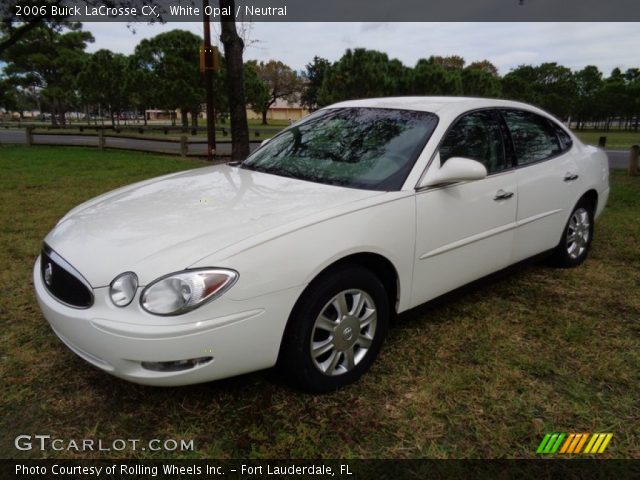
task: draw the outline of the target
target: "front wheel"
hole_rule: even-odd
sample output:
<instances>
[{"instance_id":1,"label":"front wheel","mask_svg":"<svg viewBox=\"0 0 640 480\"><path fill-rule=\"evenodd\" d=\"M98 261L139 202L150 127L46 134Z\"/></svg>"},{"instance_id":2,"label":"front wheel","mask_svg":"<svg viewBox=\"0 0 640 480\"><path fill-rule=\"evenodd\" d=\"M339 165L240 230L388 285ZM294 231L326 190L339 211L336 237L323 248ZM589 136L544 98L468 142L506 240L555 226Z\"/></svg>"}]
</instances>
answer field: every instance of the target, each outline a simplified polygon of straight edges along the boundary
<instances>
[{"instance_id":1,"label":"front wheel","mask_svg":"<svg viewBox=\"0 0 640 480\"><path fill-rule=\"evenodd\" d=\"M560 243L556 248L554 255L554 263L558 266L565 268L570 268L575 267L583 263L587 256L592 242L594 225L593 210L590 204L582 199L576 206L572 212L566 226Z\"/></svg>"},{"instance_id":2,"label":"front wheel","mask_svg":"<svg viewBox=\"0 0 640 480\"><path fill-rule=\"evenodd\" d=\"M378 277L367 269L359 266L348 266L329 271L314 281L305 291L292 312L283 343L280 365L301 389L316 393L332 391L355 381L368 370L378 354L387 330L389 315L389 303L387 293Z\"/></svg>"}]
</instances>

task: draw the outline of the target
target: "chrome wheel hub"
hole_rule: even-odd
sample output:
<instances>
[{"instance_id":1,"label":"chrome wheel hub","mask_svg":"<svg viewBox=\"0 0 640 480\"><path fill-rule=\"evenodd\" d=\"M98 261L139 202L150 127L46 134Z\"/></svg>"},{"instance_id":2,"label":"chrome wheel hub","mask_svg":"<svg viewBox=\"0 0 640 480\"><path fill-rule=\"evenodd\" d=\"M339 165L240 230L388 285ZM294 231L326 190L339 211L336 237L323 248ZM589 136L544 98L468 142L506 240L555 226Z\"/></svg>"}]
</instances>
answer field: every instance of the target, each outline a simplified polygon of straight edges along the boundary
<instances>
[{"instance_id":1,"label":"chrome wheel hub","mask_svg":"<svg viewBox=\"0 0 640 480\"><path fill-rule=\"evenodd\" d=\"M340 322L334 330L334 344L337 350L341 351L345 351L353 347L358 338L357 333L359 330L359 320L355 317L347 316Z\"/></svg>"},{"instance_id":2,"label":"chrome wheel hub","mask_svg":"<svg viewBox=\"0 0 640 480\"><path fill-rule=\"evenodd\" d=\"M340 375L352 370L364 357L371 346L375 334L377 322L377 315L375 305L370 295L359 289L344 290L335 296L325 305L316 319L311 333L310 350L312 360L315 366L326 375Z\"/></svg>"},{"instance_id":3,"label":"chrome wheel hub","mask_svg":"<svg viewBox=\"0 0 640 480\"><path fill-rule=\"evenodd\" d=\"M586 209L582 208L578 208L572 215L570 219L567 233L566 244L567 252L570 258L575 259L579 258L585 251L587 247L590 235L590 222L589 215Z\"/></svg>"}]
</instances>

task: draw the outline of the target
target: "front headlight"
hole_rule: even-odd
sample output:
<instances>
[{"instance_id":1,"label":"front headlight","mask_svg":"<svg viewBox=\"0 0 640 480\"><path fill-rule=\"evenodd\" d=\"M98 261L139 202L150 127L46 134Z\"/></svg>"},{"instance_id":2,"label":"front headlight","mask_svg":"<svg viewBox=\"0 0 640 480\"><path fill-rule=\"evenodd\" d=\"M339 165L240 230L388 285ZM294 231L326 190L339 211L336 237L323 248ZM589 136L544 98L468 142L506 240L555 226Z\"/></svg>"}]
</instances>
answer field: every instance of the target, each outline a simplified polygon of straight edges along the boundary
<instances>
[{"instance_id":1,"label":"front headlight","mask_svg":"<svg viewBox=\"0 0 640 480\"><path fill-rule=\"evenodd\" d=\"M181 314L190 311L219 296L231 287L238 279L238 273L230 269L209 268L188 270L167 275L156 280L147 286L141 294L140 302L143 309L152 314L168 316Z\"/></svg>"},{"instance_id":2,"label":"front headlight","mask_svg":"<svg viewBox=\"0 0 640 480\"><path fill-rule=\"evenodd\" d=\"M135 273L131 272L126 272L119 275L110 283L110 298L115 305L119 307L124 307L130 304L134 297L138 286L138 279Z\"/></svg>"}]
</instances>

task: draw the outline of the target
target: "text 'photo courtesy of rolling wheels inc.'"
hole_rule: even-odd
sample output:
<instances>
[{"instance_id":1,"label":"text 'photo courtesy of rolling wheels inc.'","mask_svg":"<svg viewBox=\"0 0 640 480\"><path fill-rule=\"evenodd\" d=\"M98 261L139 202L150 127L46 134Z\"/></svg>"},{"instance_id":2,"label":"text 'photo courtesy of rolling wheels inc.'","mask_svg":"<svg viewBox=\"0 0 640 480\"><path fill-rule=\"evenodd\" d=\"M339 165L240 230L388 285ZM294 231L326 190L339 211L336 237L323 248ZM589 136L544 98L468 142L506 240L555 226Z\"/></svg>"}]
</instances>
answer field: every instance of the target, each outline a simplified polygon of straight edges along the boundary
<instances>
[{"instance_id":1,"label":"text 'photo courtesy of rolling wheels inc.'","mask_svg":"<svg viewBox=\"0 0 640 480\"><path fill-rule=\"evenodd\" d=\"M640 55L640 2L633 0L451 0L447 2L356 0L3 0L0 4L0 366L0 478L21 480L248 479L329 479L640 478L640 255Z\"/></svg>"}]
</instances>

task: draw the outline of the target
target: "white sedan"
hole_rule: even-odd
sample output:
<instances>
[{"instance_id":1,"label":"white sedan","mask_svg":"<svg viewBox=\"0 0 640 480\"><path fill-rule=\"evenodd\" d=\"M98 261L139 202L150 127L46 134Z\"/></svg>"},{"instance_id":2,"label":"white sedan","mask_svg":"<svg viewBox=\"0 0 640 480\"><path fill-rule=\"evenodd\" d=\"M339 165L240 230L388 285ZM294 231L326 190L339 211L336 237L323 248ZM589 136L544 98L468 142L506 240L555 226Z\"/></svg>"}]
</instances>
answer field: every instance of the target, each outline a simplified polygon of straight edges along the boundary
<instances>
[{"instance_id":1,"label":"white sedan","mask_svg":"<svg viewBox=\"0 0 640 480\"><path fill-rule=\"evenodd\" d=\"M558 266L574 267L585 260L592 240L594 222L605 206L609 192L606 153L582 143L556 119L533 106L509 101L465 98L409 97L347 101L320 110L273 137L244 161L167 175L106 193L71 210L48 235L33 271L38 304L55 332L72 351L96 367L121 378L143 384L165 386L204 382L280 365L303 390L328 392L354 381L366 371L379 353L389 322L394 315L524 259L550 250Z\"/></svg>"}]
</instances>

